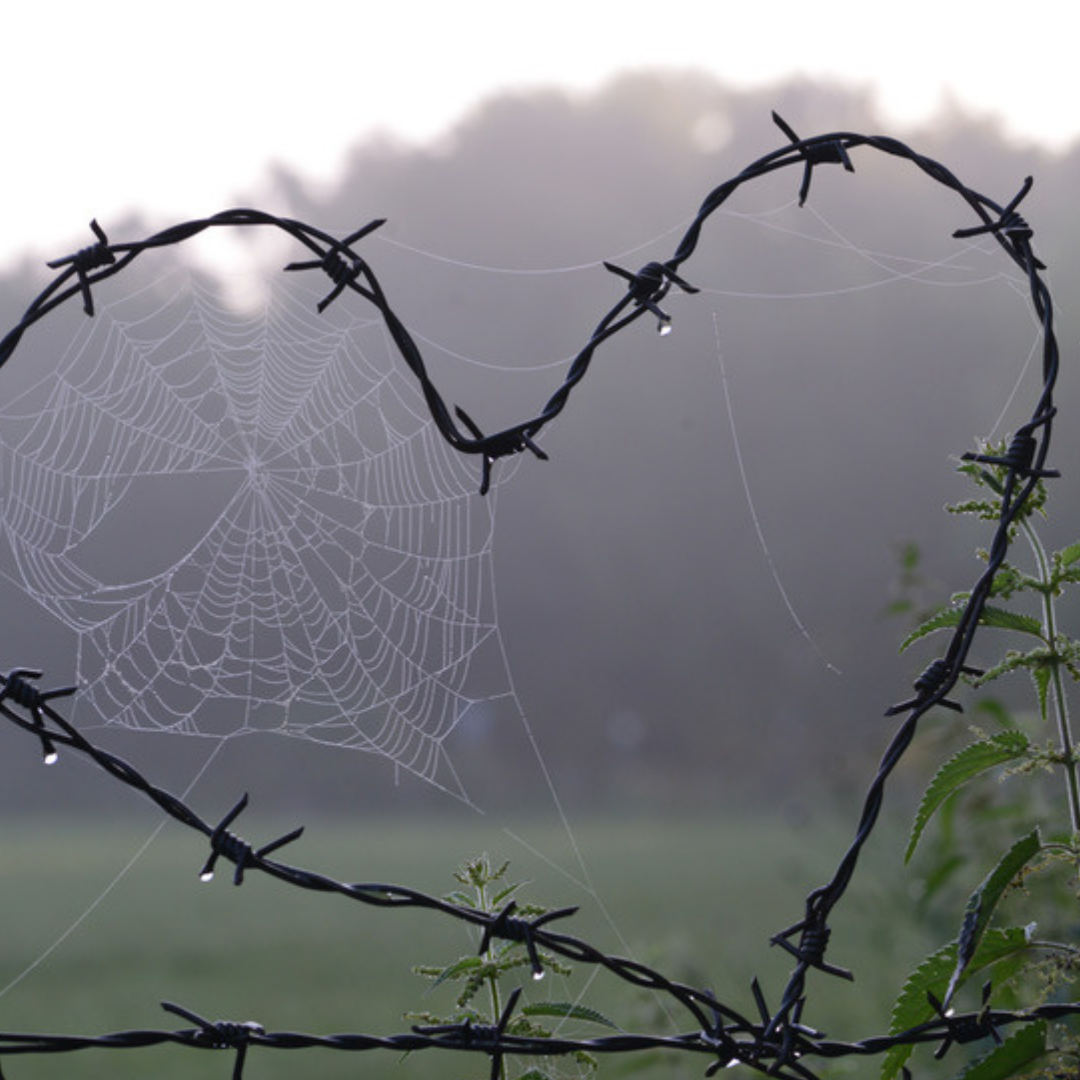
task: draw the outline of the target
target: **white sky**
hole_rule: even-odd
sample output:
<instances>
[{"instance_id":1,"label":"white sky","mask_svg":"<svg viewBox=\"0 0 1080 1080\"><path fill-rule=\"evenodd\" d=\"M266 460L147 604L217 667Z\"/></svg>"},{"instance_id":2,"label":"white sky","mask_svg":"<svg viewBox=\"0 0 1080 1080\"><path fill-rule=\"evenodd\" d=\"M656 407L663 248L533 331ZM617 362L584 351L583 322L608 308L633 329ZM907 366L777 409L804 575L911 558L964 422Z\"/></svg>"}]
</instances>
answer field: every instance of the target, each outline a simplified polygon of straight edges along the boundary
<instances>
[{"instance_id":1,"label":"white sky","mask_svg":"<svg viewBox=\"0 0 1080 1080\"><path fill-rule=\"evenodd\" d=\"M873 88L888 120L927 118L949 98L980 113L1002 115L1011 133L1059 146L1080 135L1080 10L1072 0L1030 0L1021 6L996 0L904 0L903 4L876 5L863 0L651 0L546 0L538 4L459 0L184 0L173 5L151 0L5 0L0 18L3 178L0 184L0 263L29 247L51 258L92 240L86 224L96 215L106 227L129 205L139 205L156 225L204 215L236 204L238 193L256 191L267 162L281 161L311 180L331 179L347 147L373 132L390 132L410 141L431 139L485 96L508 86L559 85L587 90L627 67L701 68L735 85L758 86L800 71Z\"/></svg>"}]
</instances>

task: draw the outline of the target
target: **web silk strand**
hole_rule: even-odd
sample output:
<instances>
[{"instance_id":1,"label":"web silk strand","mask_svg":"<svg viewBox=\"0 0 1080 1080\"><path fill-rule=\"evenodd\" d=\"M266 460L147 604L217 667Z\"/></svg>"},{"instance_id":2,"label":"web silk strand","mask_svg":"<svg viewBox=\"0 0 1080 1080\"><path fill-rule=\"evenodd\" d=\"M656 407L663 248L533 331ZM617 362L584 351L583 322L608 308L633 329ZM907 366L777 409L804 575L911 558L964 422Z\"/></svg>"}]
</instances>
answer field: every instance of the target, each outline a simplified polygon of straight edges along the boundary
<instances>
[{"instance_id":1,"label":"web silk strand","mask_svg":"<svg viewBox=\"0 0 1080 1080\"><path fill-rule=\"evenodd\" d=\"M741 449L720 338L718 316L713 312L713 324L717 354L729 427L742 487L755 533L774 584L793 623L799 633L818 657L827 670L838 676L843 672L826 656L800 617L783 582L768 545L754 501Z\"/></svg>"}]
</instances>

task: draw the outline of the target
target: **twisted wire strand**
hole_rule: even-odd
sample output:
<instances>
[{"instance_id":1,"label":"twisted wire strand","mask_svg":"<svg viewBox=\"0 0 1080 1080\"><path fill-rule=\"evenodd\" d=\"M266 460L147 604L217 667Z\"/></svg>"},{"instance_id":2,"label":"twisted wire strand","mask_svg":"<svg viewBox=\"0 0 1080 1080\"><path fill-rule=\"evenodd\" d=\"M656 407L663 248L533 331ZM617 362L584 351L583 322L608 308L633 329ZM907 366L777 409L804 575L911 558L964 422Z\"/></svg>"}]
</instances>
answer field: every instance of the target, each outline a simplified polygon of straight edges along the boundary
<instances>
[{"instance_id":1,"label":"twisted wire strand","mask_svg":"<svg viewBox=\"0 0 1080 1080\"><path fill-rule=\"evenodd\" d=\"M721 1004L711 992L683 985L642 964L606 954L586 942L513 917L509 910L493 914L455 905L402 886L345 883L268 858L301 835L298 829L256 849L228 830L248 803L245 795L217 826L211 826L179 799L150 782L120 758L89 743L50 703L71 690L40 692L31 681L39 672L19 668L2 678L0 714L37 737L47 758L61 746L87 755L115 779L143 793L169 815L210 839L211 853L202 873L210 877L219 858L232 862L237 885L253 869L293 885L384 907L421 906L481 927L487 941L496 936L525 943L535 970L537 944L567 959L602 967L626 982L669 995L689 1011L701 1032L674 1038L631 1036L594 1040L546 1040L527 1049L502 1029L478 1039L476 1031L443 1030L398 1037L335 1036L353 1049L403 1045L394 1039L489 1053L563 1053L575 1048L607 1053L648 1047L706 1050L717 1057L710 1070L735 1060L780 1077L812 1078L806 1058L880 1053L896 1045L938 1041L945 1046L991 1035L999 1025L1078 1014L1080 1004L1057 1005L1018 1013L990 1011L941 1018L908 1032L851 1043L832 1042L800 1023L811 968L850 979L850 973L826 960L831 910L843 898L883 807L885 784L915 737L919 721L932 707L960 708L949 696L962 675L973 671L966 661L995 579L1008 553L1011 530L1041 481L1059 475L1046 467L1056 409L1053 400L1059 366L1052 299L1031 244L1033 232L1017 209L1032 187L1030 177L1005 206L964 185L947 167L891 137L838 132L802 139L774 112L773 119L789 141L709 192L669 259L632 272L608 263L605 268L626 282L626 292L601 319L540 411L530 418L487 436L463 407L449 408L429 375L420 348L393 309L372 268L353 246L384 223L378 218L341 240L300 221L240 208L170 227L141 241L111 243L96 221L91 223L96 243L48 265L59 272L0 343L0 367L11 357L29 327L77 295L87 315L94 315L93 289L147 251L168 247L218 227L272 227L289 234L315 257L286 266L289 271L323 270L333 287L318 306L320 311L350 290L377 308L404 362L415 377L442 438L459 451L482 457L481 494L488 492L495 461L526 449L542 460L548 455L535 441L547 424L560 414L589 369L597 349L647 313L656 316L661 333L670 327L670 316L659 306L672 287L696 293L679 271L694 254L708 219L744 184L786 168L801 167L800 205L808 198L815 168L834 164L854 172L852 151L865 148L905 160L964 200L980 223L955 230L954 237L992 236L1025 275L1042 336L1042 387L1029 421L1016 434L1005 458L967 457L1006 468L1000 509L984 570L973 587L946 650L915 682L915 696L887 710L887 715L906 715L885 751L866 795L856 833L830 881L808 894L802 919L772 939L797 959L777 1010L770 1011L755 983L759 1022ZM134 1046L144 1039L213 1045L208 1032L239 1048L235 1077L239 1075L247 1045L286 1045L278 1039L302 1040L315 1037L203 1026L185 1033L128 1033ZM108 1044L59 1036L0 1036L0 1053L60 1050ZM572 915L566 908L550 917Z\"/></svg>"},{"instance_id":2,"label":"twisted wire strand","mask_svg":"<svg viewBox=\"0 0 1080 1080\"><path fill-rule=\"evenodd\" d=\"M759 1039L739 1040L726 1031L692 1031L666 1036L626 1032L592 1038L522 1035L507 1032L503 1020L497 1025L452 1024L414 1027L411 1031L387 1035L356 1033L316 1034L289 1031L273 1032L254 1021L209 1021L179 1005L163 1001L162 1008L194 1023L192 1027L176 1029L136 1029L89 1036L0 1032L0 1056L60 1054L90 1049L134 1050L175 1044L190 1049L231 1050L237 1052L234 1080L240 1079L248 1048L295 1050L320 1048L343 1052L389 1050L399 1053L433 1050L488 1054L496 1066L505 1056L558 1057L581 1052L602 1055L657 1051L694 1054L714 1058L705 1075L731 1064L744 1064L766 1075L794 1080L817 1080L817 1074L804 1063L813 1056L828 1060L879 1055L901 1045L937 1044L950 1046L987 1038L1009 1026L1066 1019L1079 1013L1080 1004L1049 1004L1022 1012L991 1010L941 1017L894 1035L874 1036L858 1042L832 1041L805 1027L794 1034L786 1061L777 1054L777 1047Z\"/></svg>"}]
</instances>

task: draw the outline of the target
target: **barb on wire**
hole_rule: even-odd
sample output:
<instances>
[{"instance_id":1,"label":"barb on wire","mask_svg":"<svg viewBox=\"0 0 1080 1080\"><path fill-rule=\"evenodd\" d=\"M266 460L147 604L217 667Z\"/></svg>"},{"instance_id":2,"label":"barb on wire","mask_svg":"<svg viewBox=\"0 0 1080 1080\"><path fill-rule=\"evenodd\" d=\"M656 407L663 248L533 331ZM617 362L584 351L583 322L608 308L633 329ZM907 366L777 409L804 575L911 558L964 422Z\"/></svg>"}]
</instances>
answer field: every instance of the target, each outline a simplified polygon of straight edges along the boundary
<instances>
[{"instance_id":1,"label":"barb on wire","mask_svg":"<svg viewBox=\"0 0 1080 1080\"><path fill-rule=\"evenodd\" d=\"M944 1026L945 1030L939 1046L933 1056L940 1061L952 1046L990 1039L997 1045L1001 1045L1003 1041L999 1029L999 1024L991 1013L989 1005L992 992L992 984L988 981L983 986L981 1007L977 1012L959 1017L950 1013L946 1006L931 992L927 992L928 1001Z\"/></svg>"},{"instance_id":2,"label":"barb on wire","mask_svg":"<svg viewBox=\"0 0 1080 1080\"><path fill-rule=\"evenodd\" d=\"M849 981L854 981L854 974L849 970L827 962L826 955L831 933L821 909L812 905L807 905L810 909L803 919L784 930L779 932L770 939L771 943L779 946L806 966ZM797 945L788 940L796 934L800 935Z\"/></svg>"},{"instance_id":3,"label":"barb on wire","mask_svg":"<svg viewBox=\"0 0 1080 1080\"><path fill-rule=\"evenodd\" d=\"M798 196L799 207L804 206L809 194L814 166L821 164L842 164L845 170L852 174L855 170L842 139L825 138L820 140L805 141L800 139L789 125L778 113L772 111L772 120L784 133L798 150L805 163Z\"/></svg>"},{"instance_id":4,"label":"barb on wire","mask_svg":"<svg viewBox=\"0 0 1080 1080\"><path fill-rule=\"evenodd\" d=\"M51 269L67 268L61 278L61 282L72 274L77 275L78 287L83 299L83 306L85 314L92 317L95 313L88 275L95 269L112 265L116 262L115 254L109 245L106 234L95 219L91 221L90 227L96 238L96 242L71 255L46 263Z\"/></svg>"},{"instance_id":5,"label":"barb on wire","mask_svg":"<svg viewBox=\"0 0 1080 1080\"><path fill-rule=\"evenodd\" d=\"M200 873L200 879L206 883L213 879L217 860L223 856L234 865L233 884L239 887L243 882L245 868L299 838L304 833L304 826L298 827L255 850L246 842L228 831L230 825L248 805L249 795L245 793L210 834L211 853Z\"/></svg>"},{"instance_id":6,"label":"barb on wire","mask_svg":"<svg viewBox=\"0 0 1080 1080\"><path fill-rule=\"evenodd\" d=\"M482 476L478 494L486 495L490 488L493 464L497 459L529 450L538 460L548 460L548 455L532 439L527 429L511 429L489 438L485 437L478 426L464 409L459 406L454 409L458 418L478 443L484 446L482 453Z\"/></svg>"},{"instance_id":7,"label":"barb on wire","mask_svg":"<svg viewBox=\"0 0 1080 1080\"><path fill-rule=\"evenodd\" d=\"M494 938L524 943L533 977L536 981L543 977L544 970L536 943L536 931L544 925L555 920L568 917L577 913L578 907L570 907L552 910L529 919L522 918L512 915L517 909L516 901L510 900L485 927L478 950L481 956L487 952Z\"/></svg>"},{"instance_id":8,"label":"barb on wire","mask_svg":"<svg viewBox=\"0 0 1080 1080\"><path fill-rule=\"evenodd\" d=\"M1038 450L1038 443L1034 431L1049 421L1056 413L1056 408L1050 408L1045 414L1034 421L1024 425L1014 434L1004 455L998 456L972 452L965 452L961 457L966 461L1003 467L1021 479L1037 479L1060 478L1060 470L1035 467L1033 463Z\"/></svg>"},{"instance_id":9,"label":"barb on wire","mask_svg":"<svg viewBox=\"0 0 1080 1080\"><path fill-rule=\"evenodd\" d=\"M1017 258L1024 260L1030 259L1032 266L1039 270L1045 269L1045 265L1030 254L1030 241L1033 236L1033 230L1024 218L1017 212L1017 208L1033 187L1033 177L1027 176L1017 195L1003 208L993 220L985 213L981 213L984 223L979 226L958 229L953 232L954 238L970 238L982 235L993 235L1003 243L1009 245Z\"/></svg>"},{"instance_id":10,"label":"barb on wire","mask_svg":"<svg viewBox=\"0 0 1080 1080\"><path fill-rule=\"evenodd\" d=\"M515 1012L522 988L517 987L510 995L496 1024L492 1026L474 1024L470 1018L458 1024L423 1026L417 1026L413 1029L417 1034L429 1036L457 1048L473 1049L488 1054L491 1060L490 1080L500 1080L504 1055L506 1051L505 1042L506 1030Z\"/></svg>"},{"instance_id":11,"label":"barb on wire","mask_svg":"<svg viewBox=\"0 0 1080 1080\"><path fill-rule=\"evenodd\" d=\"M616 1053L649 1048L706 1054L708 1075L736 1062L785 1080L816 1080L808 1061L882 1053L896 1046L937 1042L940 1056L953 1045L980 1039L998 1040L1004 1026L1080 1015L1080 1003L1047 1005L1017 1013L990 1009L989 987L977 1012L955 1016L932 999L936 1019L905 1032L848 1043L834 1042L802 1022L810 970L850 979L851 973L827 960L832 909L842 900L881 812L886 784L915 737L920 718L933 706L961 709L949 696L963 674L976 674L967 657L1010 543L1012 528L1039 483L1060 473L1046 466L1056 410L1053 399L1060 365L1052 300L1032 248L1033 230L1017 209L1033 187L1030 177L1004 207L964 184L944 165L889 137L837 132L804 140L776 113L772 116L789 143L760 158L707 194L670 258L649 263L636 273L606 262L605 269L626 282L626 291L601 318L539 413L489 435L461 405L449 408L429 374L419 347L392 307L372 267L353 247L384 223L378 218L340 240L305 223L249 209L236 209L174 226L140 241L111 243L97 221L91 222L95 243L48 265L59 272L0 343L0 366L8 361L29 328L72 297L80 296L86 315L94 316L93 290L146 252L175 245L215 227L269 227L284 231L312 256L286 265L286 271L322 270L333 288L317 305L321 313L348 290L377 309L403 361L416 379L436 427L453 449L481 458L481 495L490 489L495 461L527 450L542 461L548 457L536 440L588 373L597 350L648 312L658 319L661 333L671 330L671 317L661 304L673 286L690 295L699 291L682 277L681 268L694 254L709 218L743 185L785 168L802 168L799 203L806 203L816 166L834 163L853 173L853 151L867 149L904 160L963 199L981 224L955 230L957 239L991 235L1026 277L1042 337L1042 386L1035 407L1003 456L968 454L967 459L1007 470L984 570L972 588L944 656L934 660L915 681L915 696L889 708L887 715L905 714L869 785L854 838L828 882L809 893L803 918L771 939L796 960L778 1006L771 1010L757 982L752 988L759 1015L755 1020L720 1002L713 992L684 985L643 964L606 953L581 939L551 930L548 923L574 914L566 907L531 920L517 917L512 903L492 914L396 885L346 883L269 857L302 834L298 828L257 849L229 831L248 803L245 795L212 827L178 798L149 781L125 761L91 743L57 711L54 703L75 688L41 691L33 683L42 673L19 667L0 677L0 714L38 739L48 759L60 745L87 756L115 779L148 797L164 812L209 839L211 850L202 874L211 877L220 858L233 863L235 885L256 870L291 885L380 907L421 907L480 928L484 950L495 937L524 944L534 976L543 975L539 949L603 969L628 984L666 995L687 1011L696 1028L686 1035L661 1037L624 1034L591 1040L515 1036L508 1031L519 996L515 994L494 1026L450 1025L389 1037L271 1035L255 1024L212 1023L175 1005L165 1007L196 1025L188 1031L120 1033L99 1038L0 1034L0 1061L5 1054L62 1051L91 1046L147 1046L165 1042L236 1050L234 1078L239 1079L248 1046L471 1050L488 1054L496 1078L506 1054Z\"/></svg>"},{"instance_id":12,"label":"barb on wire","mask_svg":"<svg viewBox=\"0 0 1080 1080\"><path fill-rule=\"evenodd\" d=\"M635 274L610 262L602 264L612 273L628 281L628 295L625 302L632 302L639 308L650 312L658 318L658 331L665 336L672 330L671 318L658 304L669 291L672 284L676 285L683 291L690 294L699 293L699 289L689 284L678 275L671 266L654 261L647 264Z\"/></svg>"},{"instance_id":13,"label":"barb on wire","mask_svg":"<svg viewBox=\"0 0 1080 1080\"><path fill-rule=\"evenodd\" d=\"M43 672L37 669L17 668L4 675L0 675L0 701L9 700L27 710L31 715L35 729L39 735L45 764L53 764L57 758L55 745L45 729L43 710L49 701L72 695L77 691L77 687L73 686L45 691L39 690L30 680L41 678Z\"/></svg>"},{"instance_id":14,"label":"barb on wire","mask_svg":"<svg viewBox=\"0 0 1080 1080\"><path fill-rule=\"evenodd\" d=\"M334 284L334 289L316 306L320 314L349 286L369 299L371 294L356 285L356 281L366 268L365 262L351 251L352 245L382 226L386 219L376 219L351 234L338 244L333 244L316 259L290 263L284 268L286 272L313 269L323 269Z\"/></svg>"},{"instance_id":15,"label":"barb on wire","mask_svg":"<svg viewBox=\"0 0 1080 1080\"><path fill-rule=\"evenodd\" d=\"M195 1045L203 1045L215 1049L232 1049L237 1051L231 1080L241 1080L244 1065L249 1045L260 1037L265 1035L265 1028L253 1021L239 1023L226 1021L210 1022L186 1008L170 1002L162 1002L162 1008L197 1025L190 1033L190 1037Z\"/></svg>"},{"instance_id":16,"label":"barb on wire","mask_svg":"<svg viewBox=\"0 0 1080 1080\"><path fill-rule=\"evenodd\" d=\"M905 701L891 706L885 712L885 716L890 717L916 708L923 709L937 705L959 713L963 712L963 705L944 696L954 687L957 680L952 667L945 658L937 658L915 679L913 685L917 692L916 696ZM957 669L959 673L977 677L985 673L981 669L961 663Z\"/></svg>"}]
</instances>

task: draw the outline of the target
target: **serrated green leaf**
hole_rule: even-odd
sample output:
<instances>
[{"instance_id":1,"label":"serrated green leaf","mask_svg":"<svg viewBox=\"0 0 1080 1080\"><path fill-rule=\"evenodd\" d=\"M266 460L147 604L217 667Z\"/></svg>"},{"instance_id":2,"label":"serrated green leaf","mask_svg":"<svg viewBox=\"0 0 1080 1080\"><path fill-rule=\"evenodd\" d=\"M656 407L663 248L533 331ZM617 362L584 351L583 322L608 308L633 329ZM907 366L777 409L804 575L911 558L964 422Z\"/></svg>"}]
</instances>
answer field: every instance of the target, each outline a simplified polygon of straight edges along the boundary
<instances>
[{"instance_id":1,"label":"serrated green leaf","mask_svg":"<svg viewBox=\"0 0 1080 1080\"><path fill-rule=\"evenodd\" d=\"M1068 545L1059 552L1060 566L1067 567L1080 560L1080 540Z\"/></svg>"},{"instance_id":2,"label":"serrated green leaf","mask_svg":"<svg viewBox=\"0 0 1080 1080\"><path fill-rule=\"evenodd\" d=\"M490 902L493 909L497 909L522 886L525 882L517 882L509 885L494 894Z\"/></svg>"},{"instance_id":3,"label":"serrated green leaf","mask_svg":"<svg viewBox=\"0 0 1080 1080\"><path fill-rule=\"evenodd\" d=\"M1003 608L987 605L983 610L979 620L979 625L1010 630L1031 635L1043 640L1043 626L1039 619Z\"/></svg>"},{"instance_id":4,"label":"serrated green leaf","mask_svg":"<svg viewBox=\"0 0 1080 1080\"><path fill-rule=\"evenodd\" d=\"M1029 738L1018 730L1010 729L968 745L943 764L932 780L926 791L916 814L904 861L909 862L930 819L946 799L970 780L992 768L1023 756L1029 746Z\"/></svg>"},{"instance_id":5,"label":"serrated green leaf","mask_svg":"<svg viewBox=\"0 0 1080 1080\"><path fill-rule=\"evenodd\" d=\"M1007 1037L1004 1042L973 1063L958 1076L956 1080L1004 1080L1017 1075L1020 1071L1046 1053L1046 1023L1040 1021L1026 1024Z\"/></svg>"},{"instance_id":6,"label":"serrated green leaf","mask_svg":"<svg viewBox=\"0 0 1080 1080\"><path fill-rule=\"evenodd\" d=\"M476 972L484 963L483 957L475 956L465 957L442 969L432 984L431 990L447 981L458 979Z\"/></svg>"},{"instance_id":7,"label":"serrated green leaf","mask_svg":"<svg viewBox=\"0 0 1080 1080\"><path fill-rule=\"evenodd\" d=\"M585 1021L618 1030L616 1025L601 1013L589 1008L571 1003L549 1002L531 1003L522 1008L521 1012L525 1015L530 1017L539 1016L552 1017Z\"/></svg>"},{"instance_id":8,"label":"serrated green leaf","mask_svg":"<svg viewBox=\"0 0 1080 1080\"><path fill-rule=\"evenodd\" d=\"M1010 630L1031 635L1044 641L1042 624L1037 618L991 605L985 605L979 619L979 625L983 626ZM953 604L937 612L909 633L898 649L902 653L915 642L935 632L956 627L960 622L965 610L964 604Z\"/></svg>"},{"instance_id":9,"label":"serrated green leaf","mask_svg":"<svg viewBox=\"0 0 1080 1080\"><path fill-rule=\"evenodd\" d=\"M1038 827L1013 844L968 900L958 939L957 963L942 1001L948 1005L989 926L995 910L1006 890L1028 862L1038 854L1042 847Z\"/></svg>"},{"instance_id":10,"label":"serrated green leaf","mask_svg":"<svg viewBox=\"0 0 1080 1080\"><path fill-rule=\"evenodd\" d=\"M899 650L902 654L913 643L930 634L939 630L955 627L959 622L964 608L960 606L950 606L940 610L924 621L907 635L901 644Z\"/></svg>"},{"instance_id":11,"label":"serrated green leaf","mask_svg":"<svg viewBox=\"0 0 1080 1080\"><path fill-rule=\"evenodd\" d=\"M890 1029L890 1035L898 1035L930 1020L934 1012L927 995L932 994L940 1000L955 968L957 957L957 942L952 942L927 957L909 977L902 988L893 1008ZM967 968L963 982L968 976L1028 947L1028 932L1022 928L988 929ZM914 1050L914 1045L904 1044L889 1049L883 1062L880 1080L894 1080Z\"/></svg>"}]
</instances>

